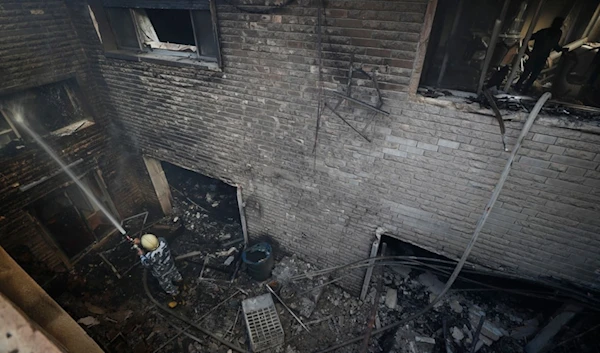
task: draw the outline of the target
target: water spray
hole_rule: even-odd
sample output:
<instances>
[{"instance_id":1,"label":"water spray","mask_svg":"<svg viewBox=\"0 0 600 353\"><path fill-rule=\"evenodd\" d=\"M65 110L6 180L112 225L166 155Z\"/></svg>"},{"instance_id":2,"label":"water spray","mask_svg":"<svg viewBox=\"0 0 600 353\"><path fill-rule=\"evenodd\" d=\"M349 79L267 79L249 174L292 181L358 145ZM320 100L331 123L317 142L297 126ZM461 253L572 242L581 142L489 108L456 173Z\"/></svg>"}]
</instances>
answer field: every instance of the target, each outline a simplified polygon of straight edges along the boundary
<instances>
[{"instance_id":1,"label":"water spray","mask_svg":"<svg viewBox=\"0 0 600 353\"><path fill-rule=\"evenodd\" d=\"M18 112L17 113L14 120L30 137L34 139L37 144L45 150L48 154L74 182L94 205L100 210L128 241L133 243L133 239L126 234L126 232L119 222L109 212L103 204L99 201L88 187L80 181L78 177L73 172L50 147L43 141L39 135L29 128L25 122L22 113Z\"/></svg>"}]
</instances>

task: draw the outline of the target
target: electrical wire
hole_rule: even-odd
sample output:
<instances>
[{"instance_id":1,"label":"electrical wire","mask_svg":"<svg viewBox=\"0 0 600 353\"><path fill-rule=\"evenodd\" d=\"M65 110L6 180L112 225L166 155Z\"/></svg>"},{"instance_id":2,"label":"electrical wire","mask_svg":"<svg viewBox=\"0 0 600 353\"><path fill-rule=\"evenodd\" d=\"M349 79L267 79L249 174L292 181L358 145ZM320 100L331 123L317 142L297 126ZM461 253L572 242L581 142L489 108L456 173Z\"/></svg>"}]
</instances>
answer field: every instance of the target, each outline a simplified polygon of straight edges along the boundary
<instances>
[{"instance_id":1,"label":"electrical wire","mask_svg":"<svg viewBox=\"0 0 600 353\"><path fill-rule=\"evenodd\" d=\"M565 292L562 297L576 300L583 303L589 303L587 306L599 311L600 307L600 301L587 293L583 293L574 289L557 285L551 282L531 279L508 274L496 271L476 269L475 265L471 265L471 268L463 268L462 272L478 275L489 276L511 280L525 281L531 283L544 285L558 292ZM406 261L417 262L418 267L411 267L421 269L425 266L438 273L440 269L447 270L455 267L456 263L455 261L423 257L407 256L385 256L375 258L375 265L403 265L409 267L411 263ZM345 270L345 274L341 277L351 276L346 271L372 266L371 262L372 258L366 258L346 264L326 269L298 275L291 278L292 281L296 281L329 274L336 271ZM499 287L494 287L494 289L508 291L507 289ZM475 280L469 280L473 283L484 285L482 282L472 282ZM550 297L546 298L555 300L559 296L554 296L554 299ZM430 262L437 263L434 265L425 263ZM448 275L448 271L441 274ZM395 262L383 262L393 260ZM449 268L443 268L444 264Z\"/></svg>"},{"instance_id":2,"label":"electrical wire","mask_svg":"<svg viewBox=\"0 0 600 353\"><path fill-rule=\"evenodd\" d=\"M462 291L500 291L522 296L561 302L567 300L577 300L583 306L592 310L600 311L600 307L586 301L584 297L575 298L575 297L549 290L545 291L539 291L512 289L494 286L480 281L465 277L459 277L458 280L469 283L475 284L486 288L460 289L452 290L457 292ZM348 268L350 270L355 269L359 269L371 266L401 266L413 269L421 270L425 267L433 272L447 277L451 273L439 266L433 266L425 264L417 264L410 262L395 261L391 262L386 262L380 261L372 265L368 263L358 265ZM351 275L345 272L344 274L325 283L317 285L301 293L300 295L312 292L317 289L336 282ZM479 275L483 274L476 271L463 270L463 272Z\"/></svg>"}]
</instances>

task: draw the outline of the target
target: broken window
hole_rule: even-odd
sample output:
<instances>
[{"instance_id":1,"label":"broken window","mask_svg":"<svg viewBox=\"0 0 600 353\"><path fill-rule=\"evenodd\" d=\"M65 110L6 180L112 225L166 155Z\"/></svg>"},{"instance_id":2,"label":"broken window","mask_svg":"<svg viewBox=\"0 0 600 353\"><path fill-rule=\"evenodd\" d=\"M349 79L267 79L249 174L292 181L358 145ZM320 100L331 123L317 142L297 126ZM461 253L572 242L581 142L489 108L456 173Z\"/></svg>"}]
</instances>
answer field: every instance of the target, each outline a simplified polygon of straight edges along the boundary
<instances>
[{"instance_id":1,"label":"broken window","mask_svg":"<svg viewBox=\"0 0 600 353\"><path fill-rule=\"evenodd\" d=\"M0 148L1 148L10 143L10 142L19 138L18 132L14 126L13 126L11 121L5 116L7 115L1 112L2 117L0 117Z\"/></svg>"},{"instance_id":2,"label":"broken window","mask_svg":"<svg viewBox=\"0 0 600 353\"><path fill-rule=\"evenodd\" d=\"M552 92L555 99L570 103L600 106L600 83L597 76L600 66L600 0L547 0L543 2L518 0L451 0L438 3L421 80L421 86L481 93L485 89L493 87L510 94L537 95L548 91Z\"/></svg>"},{"instance_id":3,"label":"broken window","mask_svg":"<svg viewBox=\"0 0 600 353\"><path fill-rule=\"evenodd\" d=\"M216 62L220 61L219 53L218 36L216 29L216 16L214 9L198 10L164 9L147 9L105 8L113 32L119 49L128 50L135 50L144 52Z\"/></svg>"},{"instance_id":4,"label":"broken window","mask_svg":"<svg viewBox=\"0 0 600 353\"><path fill-rule=\"evenodd\" d=\"M23 135L19 133L19 126L15 123L20 119L26 121L31 128L39 134L43 135L53 132L58 132L71 126L84 123L92 119L84 108L82 96L75 80L71 79L57 83L50 84L33 88L17 93L6 96L0 98L0 112L2 116L0 120L0 147Z\"/></svg>"}]
</instances>

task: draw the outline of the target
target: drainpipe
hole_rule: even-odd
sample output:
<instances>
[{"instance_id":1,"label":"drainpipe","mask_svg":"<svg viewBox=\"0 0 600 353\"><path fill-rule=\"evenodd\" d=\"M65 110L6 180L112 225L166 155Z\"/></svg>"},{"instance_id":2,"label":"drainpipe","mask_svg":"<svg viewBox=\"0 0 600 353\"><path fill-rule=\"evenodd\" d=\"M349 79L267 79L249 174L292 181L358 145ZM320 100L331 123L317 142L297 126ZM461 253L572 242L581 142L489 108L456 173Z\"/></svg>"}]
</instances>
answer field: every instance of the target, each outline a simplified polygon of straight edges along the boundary
<instances>
[{"instance_id":1,"label":"drainpipe","mask_svg":"<svg viewBox=\"0 0 600 353\"><path fill-rule=\"evenodd\" d=\"M524 40L516 58L503 90L507 93L514 80L517 73L517 69L519 65L521 60L524 55L536 25L539 19L541 12L542 5L544 4L545 0L539 0L538 4Z\"/></svg>"}]
</instances>

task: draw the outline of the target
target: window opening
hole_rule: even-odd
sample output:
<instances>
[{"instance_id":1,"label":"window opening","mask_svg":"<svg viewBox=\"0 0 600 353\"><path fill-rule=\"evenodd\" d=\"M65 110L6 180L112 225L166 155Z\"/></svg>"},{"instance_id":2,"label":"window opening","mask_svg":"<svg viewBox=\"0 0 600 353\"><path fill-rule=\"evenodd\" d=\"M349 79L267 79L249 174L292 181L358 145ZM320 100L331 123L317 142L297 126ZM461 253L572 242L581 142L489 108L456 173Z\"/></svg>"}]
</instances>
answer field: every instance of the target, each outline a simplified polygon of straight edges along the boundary
<instances>
[{"instance_id":1,"label":"window opening","mask_svg":"<svg viewBox=\"0 0 600 353\"><path fill-rule=\"evenodd\" d=\"M32 129L42 136L52 132L56 132L70 126L84 123L92 120L86 109L75 79L36 87L0 98L0 143L1 147L22 136L14 122L22 116Z\"/></svg>"},{"instance_id":2,"label":"window opening","mask_svg":"<svg viewBox=\"0 0 600 353\"><path fill-rule=\"evenodd\" d=\"M217 10L190 10L168 9L153 9L149 8L143 9L105 8L119 49L130 50L140 50L144 52L163 55L185 57L210 61L220 61L218 39L215 23L216 17L212 12Z\"/></svg>"},{"instance_id":3,"label":"window opening","mask_svg":"<svg viewBox=\"0 0 600 353\"><path fill-rule=\"evenodd\" d=\"M530 95L537 96L548 91L552 91L554 100L577 105L587 105L600 107L600 84L597 73L600 69L600 0L545 0L541 6L537 1L508 0L496 1L451 0L439 2L432 29L421 81L422 86L432 87L436 90L455 90L480 93L485 89L494 88L513 95ZM532 33L531 40L525 42L528 33ZM551 50L540 50L547 47Z\"/></svg>"}]
</instances>

